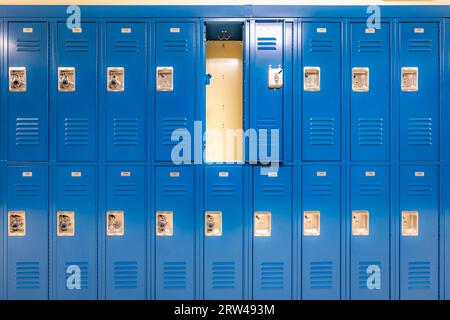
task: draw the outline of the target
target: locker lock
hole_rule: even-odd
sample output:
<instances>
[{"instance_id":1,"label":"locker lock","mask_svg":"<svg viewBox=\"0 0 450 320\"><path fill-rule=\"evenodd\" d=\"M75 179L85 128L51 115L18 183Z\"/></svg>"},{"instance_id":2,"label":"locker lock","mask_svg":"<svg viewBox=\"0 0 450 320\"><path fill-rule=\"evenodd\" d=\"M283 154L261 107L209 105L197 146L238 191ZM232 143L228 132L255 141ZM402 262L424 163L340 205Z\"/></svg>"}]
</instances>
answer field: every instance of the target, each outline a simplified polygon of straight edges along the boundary
<instances>
[{"instance_id":1,"label":"locker lock","mask_svg":"<svg viewBox=\"0 0 450 320\"><path fill-rule=\"evenodd\" d=\"M26 68L24 67L10 67L9 70L9 91L14 92L25 92L27 87L26 82Z\"/></svg>"},{"instance_id":2,"label":"locker lock","mask_svg":"<svg viewBox=\"0 0 450 320\"><path fill-rule=\"evenodd\" d=\"M74 230L75 224L74 217L75 219L74 211L58 211L57 214L58 227L57 234L59 236L74 236Z\"/></svg>"},{"instance_id":3,"label":"locker lock","mask_svg":"<svg viewBox=\"0 0 450 320\"><path fill-rule=\"evenodd\" d=\"M107 80L108 78L107 90L113 92L123 92L124 90L124 68L122 67L108 67L107 71L108 75Z\"/></svg>"},{"instance_id":4,"label":"locker lock","mask_svg":"<svg viewBox=\"0 0 450 320\"><path fill-rule=\"evenodd\" d=\"M23 211L9 211L8 215L9 235L10 236L25 236L26 224L25 216L25 212Z\"/></svg>"},{"instance_id":5,"label":"locker lock","mask_svg":"<svg viewBox=\"0 0 450 320\"><path fill-rule=\"evenodd\" d=\"M157 235L160 236L173 236L173 212L171 211L158 211L157 214Z\"/></svg>"},{"instance_id":6,"label":"locker lock","mask_svg":"<svg viewBox=\"0 0 450 320\"><path fill-rule=\"evenodd\" d=\"M58 71L58 90L62 92L74 92L75 90L75 68L71 67L64 68L59 66Z\"/></svg>"}]
</instances>

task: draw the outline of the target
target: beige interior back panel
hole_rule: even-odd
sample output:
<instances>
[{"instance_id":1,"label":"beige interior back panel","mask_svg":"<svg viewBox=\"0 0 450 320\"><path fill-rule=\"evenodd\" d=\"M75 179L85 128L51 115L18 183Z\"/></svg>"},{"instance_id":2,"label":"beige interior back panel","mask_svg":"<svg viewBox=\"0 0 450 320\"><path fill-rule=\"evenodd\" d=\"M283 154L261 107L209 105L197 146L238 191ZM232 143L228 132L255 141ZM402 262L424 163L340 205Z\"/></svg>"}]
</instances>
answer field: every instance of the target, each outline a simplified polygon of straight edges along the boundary
<instances>
[{"instance_id":1,"label":"beige interior back panel","mask_svg":"<svg viewBox=\"0 0 450 320\"><path fill-rule=\"evenodd\" d=\"M242 108L243 94L243 52L242 41L207 41L206 46L206 72L211 75L210 84L206 86L206 145L205 156L207 162L241 162L243 158L242 139L243 107Z\"/></svg>"}]
</instances>

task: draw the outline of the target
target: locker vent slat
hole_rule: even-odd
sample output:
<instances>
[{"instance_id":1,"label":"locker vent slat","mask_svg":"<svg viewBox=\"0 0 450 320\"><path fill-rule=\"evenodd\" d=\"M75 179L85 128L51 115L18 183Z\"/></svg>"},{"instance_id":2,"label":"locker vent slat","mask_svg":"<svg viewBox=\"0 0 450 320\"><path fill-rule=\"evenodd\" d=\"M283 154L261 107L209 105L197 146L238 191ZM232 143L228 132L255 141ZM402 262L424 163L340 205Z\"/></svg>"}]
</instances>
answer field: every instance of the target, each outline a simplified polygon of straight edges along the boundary
<instances>
[{"instance_id":1,"label":"locker vent slat","mask_svg":"<svg viewBox=\"0 0 450 320\"><path fill-rule=\"evenodd\" d=\"M39 197L40 195L40 185L38 184L15 184L15 196L22 197Z\"/></svg>"},{"instance_id":2,"label":"locker vent slat","mask_svg":"<svg viewBox=\"0 0 450 320\"><path fill-rule=\"evenodd\" d=\"M138 188L136 184L115 184L113 190L113 195L116 196L120 197L127 196L137 196Z\"/></svg>"},{"instance_id":3,"label":"locker vent slat","mask_svg":"<svg viewBox=\"0 0 450 320\"><path fill-rule=\"evenodd\" d=\"M333 286L333 263L330 261L316 261L310 263L310 289L331 289Z\"/></svg>"},{"instance_id":4,"label":"locker vent slat","mask_svg":"<svg viewBox=\"0 0 450 320\"><path fill-rule=\"evenodd\" d=\"M80 282L80 288L84 290L88 289L89 277L89 266L88 262L66 262L65 265L65 271L66 269L67 271L70 266L78 266L80 269L80 277L81 275ZM70 273L66 273L66 283L69 278L72 274ZM65 286L68 291L69 289Z\"/></svg>"},{"instance_id":5,"label":"locker vent slat","mask_svg":"<svg viewBox=\"0 0 450 320\"><path fill-rule=\"evenodd\" d=\"M82 118L65 118L64 127L64 141L66 146L87 146L89 141L89 124L88 119Z\"/></svg>"},{"instance_id":6,"label":"locker vent slat","mask_svg":"<svg viewBox=\"0 0 450 320\"><path fill-rule=\"evenodd\" d=\"M16 289L21 290L34 290L40 288L40 262L16 262Z\"/></svg>"},{"instance_id":7,"label":"locker vent slat","mask_svg":"<svg viewBox=\"0 0 450 320\"><path fill-rule=\"evenodd\" d=\"M139 52L139 42L136 40L115 40L114 43L114 51L117 53L126 53L135 52L135 53Z\"/></svg>"},{"instance_id":8,"label":"locker vent slat","mask_svg":"<svg viewBox=\"0 0 450 320\"><path fill-rule=\"evenodd\" d=\"M85 197L89 196L89 186L86 184L65 184L63 188L63 195L69 197Z\"/></svg>"},{"instance_id":9,"label":"locker vent slat","mask_svg":"<svg viewBox=\"0 0 450 320\"><path fill-rule=\"evenodd\" d=\"M411 184L408 184L407 192L408 190L408 195L412 197L429 197L433 195L432 185L428 183L410 183Z\"/></svg>"},{"instance_id":10,"label":"locker vent slat","mask_svg":"<svg viewBox=\"0 0 450 320\"><path fill-rule=\"evenodd\" d=\"M39 118L16 118L16 146L26 146L37 145L39 144L40 126L40 122Z\"/></svg>"},{"instance_id":11,"label":"locker vent slat","mask_svg":"<svg viewBox=\"0 0 450 320\"><path fill-rule=\"evenodd\" d=\"M358 144L363 146L372 145L383 145L383 118L359 118L358 121Z\"/></svg>"},{"instance_id":12,"label":"locker vent slat","mask_svg":"<svg viewBox=\"0 0 450 320\"><path fill-rule=\"evenodd\" d=\"M425 261L409 261L408 264L408 289L431 289L431 282L432 278L431 271L431 262Z\"/></svg>"},{"instance_id":13,"label":"locker vent slat","mask_svg":"<svg viewBox=\"0 0 450 320\"><path fill-rule=\"evenodd\" d=\"M357 51L360 53L379 53L383 52L384 48L384 44L383 40L359 40L358 43L357 47Z\"/></svg>"},{"instance_id":14,"label":"locker vent slat","mask_svg":"<svg viewBox=\"0 0 450 320\"><path fill-rule=\"evenodd\" d=\"M381 184L360 184L359 187L359 192L360 196L382 196L384 188L383 187Z\"/></svg>"},{"instance_id":15,"label":"locker vent slat","mask_svg":"<svg viewBox=\"0 0 450 320\"><path fill-rule=\"evenodd\" d=\"M257 40L257 50L260 51L265 51L270 50L268 51L277 50L277 38L273 37L258 37Z\"/></svg>"},{"instance_id":16,"label":"locker vent slat","mask_svg":"<svg viewBox=\"0 0 450 320\"><path fill-rule=\"evenodd\" d=\"M138 144L138 119L132 118L113 118L113 142L115 146L134 146Z\"/></svg>"},{"instance_id":17,"label":"locker vent slat","mask_svg":"<svg viewBox=\"0 0 450 320\"><path fill-rule=\"evenodd\" d=\"M311 145L321 146L322 145L333 145L335 137L335 118L310 118L310 135L309 139Z\"/></svg>"},{"instance_id":18,"label":"locker vent slat","mask_svg":"<svg viewBox=\"0 0 450 320\"><path fill-rule=\"evenodd\" d=\"M271 183L273 184L262 184L261 189L261 194L264 196L284 196L286 191L286 186L283 184L275 183Z\"/></svg>"},{"instance_id":19,"label":"locker vent slat","mask_svg":"<svg viewBox=\"0 0 450 320\"><path fill-rule=\"evenodd\" d=\"M433 44L431 39L411 39L409 40L408 41L408 52L412 53L425 52L432 52L432 50Z\"/></svg>"},{"instance_id":20,"label":"locker vent slat","mask_svg":"<svg viewBox=\"0 0 450 320\"><path fill-rule=\"evenodd\" d=\"M64 44L65 48L65 51L69 53L72 52L88 52L89 50L89 41L86 39L67 39Z\"/></svg>"},{"instance_id":21,"label":"locker vent slat","mask_svg":"<svg viewBox=\"0 0 450 320\"><path fill-rule=\"evenodd\" d=\"M213 262L211 266L212 272L212 289L231 289L235 288L236 274L236 270L235 263L231 261L227 261L223 262Z\"/></svg>"},{"instance_id":22,"label":"locker vent slat","mask_svg":"<svg viewBox=\"0 0 450 320\"><path fill-rule=\"evenodd\" d=\"M175 117L173 118L166 118L162 119L162 126L163 144L166 145L172 145L178 143L178 141L171 141L172 134L175 130L180 129L186 129L187 125L187 118L185 117L181 117L179 118ZM180 132L181 135L184 132Z\"/></svg>"},{"instance_id":23,"label":"locker vent slat","mask_svg":"<svg viewBox=\"0 0 450 320\"><path fill-rule=\"evenodd\" d=\"M362 289L369 289L367 283L367 281L369 277L372 273L367 273L369 266L374 265L379 267L382 274L382 265L380 261L362 261L358 263L358 272L359 276L358 278L359 284L359 288Z\"/></svg>"},{"instance_id":24,"label":"locker vent slat","mask_svg":"<svg viewBox=\"0 0 450 320\"><path fill-rule=\"evenodd\" d=\"M137 262L133 261L118 261L114 263L114 289L136 289L138 286L138 267Z\"/></svg>"},{"instance_id":25,"label":"locker vent slat","mask_svg":"<svg viewBox=\"0 0 450 320\"><path fill-rule=\"evenodd\" d=\"M284 289L285 268L283 262L261 262L260 272L261 276L260 280L261 282L261 290L280 290Z\"/></svg>"},{"instance_id":26,"label":"locker vent slat","mask_svg":"<svg viewBox=\"0 0 450 320\"><path fill-rule=\"evenodd\" d=\"M309 51L312 52L333 52L334 50L334 45L333 41L329 40L316 40L312 39L314 40L309 40Z\"/></svg>"},{"instance_id":27,"label":"locker vent slat","mask_svg":"<svg viewBox=\"0 0 450 320\"><path fill-rule=\"evenodd\" d=\"M18 39L16 42L16 52L40 52L41 48L41 44L40 40L24 40Z\"/></svg>"},{"instance_id":28,"label":"locker vent slat","mask_svg":"<svg viewBox=\"0 0 450 320\"><path fill-rule=\"evenodd\" d=\"M408 121L408 141L409 145L432 145L432 118L410 118Z\"/></svg>"},{"instance_id":29,"label":"locker vent slat","mask_svg":"<svg viewBox=\"0 0 450 320\"><path fill-rule=\"evenodd\" d=\"M188 186L185 184L181 184L177 183L179 184L164 184L163 186L163 190L164 196L187 196L188 194Z\"/></svg>"},{"instance_id":30,"label":"locker vent slat","mask_svg":"<svg viewBox=\"0 0 450 320\"><path fill-rule=\"evenodd\" d=\"M165 289L185 289L187 281L187 269L186 262L163 262L163 281Z\"/></svg>"},{"instance_id":31,"label":"locker vent slat","mask_svg":"<svg viewBox=\"0 0 450 320\"><path fill-rule=\"evenodd\" d=\"M311 184L309 189L310 195L315 196L330 196L334 195L334 187L332 184L322 183L318 183L314 184Z\"/></svg>"},{"instance_id":32,"label":"locker vent slat","mask_svg":"<svg viewBox=\"0 0 450 320\"><path fill-rule=\"evenodd\" d=\"M187 52L188 50L188 44L189 44L188 40L183 39L181 40L164 40L163 45L163 51L166 52Z\"/></svg>"},{"instance_id":33,"label":"locker vent slat","mask_svg":"<svg viewBox=\"0 0 450 320\"><path fill-rule=\"evenodd\" d=\"M234 196L236 193L236 185L231 183L217 183L212 185L212 192L213 196Z\"/></svg>"}]
</instances>

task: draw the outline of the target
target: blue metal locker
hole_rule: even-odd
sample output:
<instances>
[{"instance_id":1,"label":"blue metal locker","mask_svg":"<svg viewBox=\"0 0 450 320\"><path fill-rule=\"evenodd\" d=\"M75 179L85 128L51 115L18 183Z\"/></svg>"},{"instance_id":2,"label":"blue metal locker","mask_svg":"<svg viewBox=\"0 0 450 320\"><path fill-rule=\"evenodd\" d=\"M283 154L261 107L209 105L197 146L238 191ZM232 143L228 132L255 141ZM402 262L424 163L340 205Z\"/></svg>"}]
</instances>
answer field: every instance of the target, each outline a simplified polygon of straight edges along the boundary
<instances>
[{"instance_id":1,"label":"blue metal locker","mask_svg":"<svg viewBox=\"0 0 450 320\"><path fill-rule=\"evenodd\" d=\"M324 161L328 160L332 161L340 159L341 135L341 29L340 23L332 23L302 22L302 68L301 72L303 77L302 100L302 159L306 161L317 160Z\"/></svg>"},{"instance_id":2,"label":"blue metal locker","mask_svg":"<svg viewBox=\"0 0 450 320\"><path fill-rule=\"evenodd\" d=\"M6 239L7 279L7 286L6 290L8 299L48 299L48 168L44 166L34 166L30 167L20 166L12 166L7 168L7 183L8 187L6 203L5 232Z\"/></svg>"},{"instance_id":3,"label":"blue metal locker","mask_svg":"<svg viewBox=\"0 0 450 320\"><path fill-rule=\"evenodd\" d=\"M169 166L156 168L156 211L155 215L156 235L155 245L156 255L155 259L156 269L156 299L195 299L195 293L195 233L196 218L194 204L194 167L178 167Z\"/></svg>"},{"instance_id":4,"label":"blue metal locker","mask_svg":"<svg viewBox=\"0 0 450 320\"><path fill-rule=\"evenodd\" d=\"M53 250L53 258L55 262L55 269L56 279L55 283L57 299L97 299L97 293L97 203L97 181L96 168L92 166L60 166L56 168L55 209L53 217L55 223L55 246Z\"/></svg>"},{"instance_id":5,"label":"blue metal locker","mask_svg":"<svg viewBox=\"0 0 450 320\"><path fill-rule=\"evenodd\" d=\"M156 143L157 147L155 151L156 161L172 161L172 148L179 143L179 139L190 145L193 134L196 101L197 65L196 56L198 44L197 24L193 22L156 22L156 82L155 112L156 118L155 129ZM175 142L171 140L173 131L180 129ZM183 154L181 156L187 157L189 161L192 160L193 151L190 158ZM188 136L186 130L192 135Z\"/></svg>"},{"instance_id":6,"label":"blue metal locker","mask_svg":"<svg viewBox=\"0 0 450 320\"><path fill-rule=\"evenodd\" d=\"M351 97L351 160L356 161L363 161L367 160L378 161L389 161L390 121L390 28L389 23L381 23L380 29L373 29L367 28L367 23L351 23L351 76L352 80Z\"/></svg>"},{"instance_id":7,"label":"blue metal locker","mask_svg":"<svg viewBox=\"0 0 450 320\"><path fill-rule=\"evenodd\" d=\"M340 299L341 281L341 261L340 257L341 245L341 222L340 179L340 166L319 166L303 166L302 173L302 226L302 299Z\"/></svg>"},{"instance_id":8,"label":"blue metal locker","mask_svg":"<svg viewBox=\"0 0 450 320\"><path fill-rule=\"evenodd\" d=\"M253 168L253 230L253 299L292 299L292 294L292 237L293 219L292 215L293 201L292 179L293 173L292 167L281 167L277 170L261 176L261 168Z\"/></svg>"},{"instance_id":9,"label":"blue metal locker","mask_svg":"<svg viewBox=\"0 0 450 320\"><path fill-rule=\"evenodd\" d=\"M243 166L204 166L204 215L203 219L204 229L204 279L204 299L243 299L243 229L244 220L243 201Z\"/></svg>"},{"instance_id":10,"label":"blue metal locker","mask_svg":"<svg viewBox=\"0 0 450 320\"><path fill-rule=\"evenodd\" d=\"M97 68L97 23L84 22L82 28L71 30L67 28L66 22L59 22L57 32L57 52L56 56L57 74L57 152L59 161L95 161L97 152Z\"/></svg>"},{"instance_id":11,"label":"blue metal locker","mask_svg":"<svg viewBox=\"0 0 450 320\"><path fill-rule=\"evenodd\" d=\"M146 67L147 63L146 24L142 23L108 22L106 26L106 59L105 63L106 81L105 85L106 95L106 161L144 161L146 157L146 142L147 104Z\"/></svg>"},{"instance_id":12,"label":"blue metal locker","mask_svg":"<svg viewBox=\"0 0 450 320\"><path fill-rule=\"evenodd\" d=\"M400 240L400 299L438 299L439 295L438 289L439 277L439 221L438 210L439 206L438 193L438 168L431 166L401 166L400 171Z\"/></svg>"},{"instance_id":13,"label":"blue metal locker","mask_svg":"<svg viewBox=\"0 0 450 320\"><path fill-rule=\"evenodd\" d=\"M48 39L47 22L9 22L8 27L7 52L7 69L8 75L5 79L9 81L7 98L8 126L8 160L36 161L46 161L48 157L48 51Z\"/></svg>"},{"instance_id":14,"label":"blue metal locker","mask_svg":"<svg viewBox=\"0 0 450 320\"><path fill-rule=\"evenodd\" d=\"M144 167L132 166L109 166L106 171L106 213L105 217L106 229L106 299L146 299L146 236L147 232L146 205L146 172Z\"/></svg>"},{"instance_id":15,"label":"blue metal locker","mask_svg":"<svg viewBox=\"0 0 450 320\"><path fill-rule=\"evenodd\" d=\"M400 160L438 160L439 136L438 126L439 122L438 114L439 110L439 23L409 22L400 23L400 68L399 72L401 82L400 89L400 122L399 126L400 138Z\"/></svg>"},{"instance_id":16,"label":"blue metal locker","mask_svg":"<svg viewBox=\"0 0 450 320\"><path fill-rule=\"evenodd\" d=\"M351 289L350 294L351 299L390 299L390 191L389 183L390 171L388 166L352 166L351 171L351 213L350 272Z\"/></svg>"},{"instance_id":17,"label":"blue metal locker","mask_svg":"<svg viewBox=\"0 0 450 320\"><path fill-rule=\"evenodd\" d=\"M251 47L251 67L250 71L252 99L250 101L250 128L258 130L259 142L258 147L264 149L258 153L258 161L266 162L274 156L271 152L271 143L275 144L279 151L279 159L273 160L292 160L291 150L292 140L292 106L290 98L291 93L292 71L292 23L286 23L282 21L263 21L254 22L253 36ZM281 84L271 83L271 71ZM271 134L271 130L278 130L278 137ZM268 136L261 136L265 131Z\"/></svg>"}]
</instances>

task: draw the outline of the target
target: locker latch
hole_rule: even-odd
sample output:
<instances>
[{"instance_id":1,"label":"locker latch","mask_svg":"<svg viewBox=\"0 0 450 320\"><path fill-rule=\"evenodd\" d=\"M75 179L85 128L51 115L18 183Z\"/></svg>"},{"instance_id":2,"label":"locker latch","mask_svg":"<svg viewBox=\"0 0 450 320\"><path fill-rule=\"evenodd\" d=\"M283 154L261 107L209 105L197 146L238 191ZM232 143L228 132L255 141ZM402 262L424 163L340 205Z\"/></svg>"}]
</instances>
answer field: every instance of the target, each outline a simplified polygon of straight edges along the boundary
<instances>
[{"instance_id":1,"label":"locker latch","mask_svg":"<svg viewBox=\"0 0 450 320\"><path fill-rule=\"evenodd\" d=\"M369 68L355 67L356 68L352 68L352 90L355 92L368 92L369 90Z\"/></svg>"},{"instance_id":2,"label":"locker latch","mask_svg":"<svg viewBox=\"0 0 450 320\"><path fill-rule=\"evenodd\" d=\"M304 85L304 91L320 91L320 67L304 67L304 77L303 81Z\"/></svg>"},{"instance_id":3,"label":"locker latch","mask_svg":"<svg viewBox=\"0 0 450 320\"><path fill-rule=\"evenodd\" d=\"M124 90L124 68L122 67L108 67L107 70L107 78L108 80L107 85L107 89L108 91L117 92L123 92Z\"/></svg>"},{"instance_id":4,"label":"locker latch","mask_svg":"<svg viewBox=\"0 0 450 320\"><path fill-rule=\"evenodd\" d=\"M418 211L402 211L402 236L418 236L419 232L419 218Z\"/></svg>"},{"instance_id":5,"label":"locker latch","mask_svg":"<svg viewBox=\"0 0 450 320\"><path fill-rule=\"evenodd\" d=\"M273 89L279 89L283 87L283 70L280 64L278 67L274 68L270 64L268 67L268 88Z\"/></svg>"},{"instance_id":6,"label":"locker latch","mask_svg":"<svg viewBox=\"0 0 450 320\"><path fill-rule=\"evenodd\" d=\"M205 214L205 235L208 236L222 236L222 212L220 211L207 211Z\"/></svg>"},{"instance_id":7,"label":"locker latch","mask_svg":"<svg viewBox=\"0 0 450 320\"><path fill-rule=\"evenodd\" d=\"M14 92L25 92L27 88L26 77L26 68L24 67L10 67L9 70L9 91Z\"/></svg>"},{"instance_id":8,"label":"locker latch","mask_svg":"<svg viewBox=\"0 0 450 320\"><path fill-rule=\"evenodd\" d=\"M173 82L174 78L173 77L173 67L157 67L157 91L173 91L174 87Z\"/></svg>"},{"instance_id":9,"label":"locker latch","mask_svg":"<svg viewBox=\"0 0 450 320\"><path fill-rule=\"evenodd\" d=\"M369 211L365 210L353 210L352 213L352 235L369 235Z\"/></svg>"},{"instance_id":10,"label":"locker latch","mask_svg":"<svg viewBox=\"0 0 450 320\"><path fill-rule=\"evenodd\" d=\"M57 224L58 222L57 235L60 236L74 236L75 228L75 215L74 211L58 211L57 214Z\"/></svg>"},{"instance_id":11,"label":"locker latch","mask_svg":"<svg viewBox=\"0 0 450 320\"><path fill-rule=\"evenodd\" d=\"M75 90L75 68L73 67L59 67L58 70L58 90L61 92L74 92Z\"/></svg>"},{"instance_id":12,"label":"locker latch","mask_svg":"<svg viewBox=\"0 0 450 320\"><path fill-rule=\"evenodd\" d=\"M418 91L418 68L416 67L402 67L401 70L401 89L402 91L411 92Z\"/></svg>"},{"instance_id":13,"label":"locker latch","mask_svg":"<svg viewBox=\"0 0 450 320\"><path fill-rule=\"evenodd\" d=\"M171 211L157 211L157 222L156 220L157 226L157 235L160 236L173 236L173 212Z\"/></svg>"},{"instance_id":14,"label":"locker latch","mask_svg":"<svg viewBox=\"0 0 450 320\"><path fill-rule=\"evenodd\" d=\"M320 211L304 211L304 225L303 223L304 229L304 236L319 236L320 234Z\"/></svg>"},{"instance_id":15,"label":"locker latch","mask_svg":"<svg viewBox=\"0 0 450 320\"><path fill-rule=\"evenodd\" d=\"M25 236L26 232L26 215L25 211L9 211L8 214L8 224L9 226L8 231L8 235L11 236Z\"/></svg>"},{"instance_id":16,"label":"locker latch","mask_svg":"<svg viewBox=\"0 0 450 320\"><path fill-rule=\"evenodd\" d=\"M124 234L124 211L107 211L107 235L110 236L123 236Z\"/></svg>"},{"instance_id":17,"label":"locker latch","mask_svg":"<svg viewBox=\"0 0 450 320\"><path fill-rule=\"evenodd\" d=\"M254 217L254 235L257 237L270 237L271 235L271 212L255 212Z\"/></svg>"}]
</instances>

